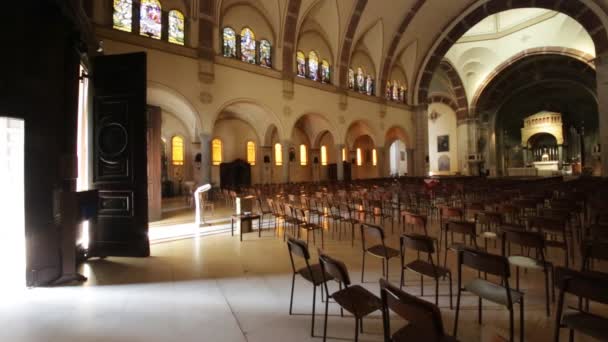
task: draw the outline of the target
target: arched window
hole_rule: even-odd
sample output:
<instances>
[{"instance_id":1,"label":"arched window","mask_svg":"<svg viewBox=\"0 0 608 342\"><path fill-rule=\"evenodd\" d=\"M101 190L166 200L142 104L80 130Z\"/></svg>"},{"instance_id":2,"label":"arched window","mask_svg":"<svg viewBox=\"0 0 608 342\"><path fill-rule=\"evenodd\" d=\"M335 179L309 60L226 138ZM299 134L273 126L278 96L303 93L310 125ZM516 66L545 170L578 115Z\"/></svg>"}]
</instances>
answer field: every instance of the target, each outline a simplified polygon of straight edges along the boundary
<instances>
[{"instance_id":1,"label":"arched window","mask_svg":"<svg viewBox=\"0 0 608 342\"><path fill-rule=\"evenodd\" d=\"M300 146L300 163L302 166L306 166L307 164L307 150L306 145L302 144Z\"/></svg>"},{"instance_id":2,"label":"arched window","mask_svg":"<svg viewBox=\"0 0 608 342\"><path fill-rule=\"evenodd\" d=\"M321 154L321 164L322 166L326 166L328 162L327 149L325 145L322 145L321 148L320 152Z\"/></svg>"},{"instance_id":3,"label":"arched window","mask_svg":"<svg viewBox=\"0 0 608 342\"><path fill-rule=\"evenodd\" d=\"M132 32L132 0L113 0L113 28L119 30L128 32Z\"/></svg>"},{"instance_id":4,"label":"arched window","mask_svg":"<svg viewBox=\"0 0 608 342\"><path fill-rule=\"evenodd\" d=\"M356 82L355 86L355 90L357 90L364 93L365 91L365 74L364 70L360 67L358 68L357 69Z\"/></svg>"},{"instance_id":5,"label":"arched window","mask_svg":"<svg viewBox=\"0 0 608 342\"><path fill-rule=\"evenodd\" d=\"M343 162L347 161L346 154L346 148L342 148L342 160Z\"/></svg>"},{"instance_id":6,"label":"arched window","mask_svg":"<svg viewBox=\"0 0 608 342\"><path fill-rule=\"evenodd\" d=\"M305 55L302 51L298 51L296 55L297 69L297 75L300 77L306 77L306 60Z\"/></svg>"},{"instance_id":7,"label":"arched window","mask_svg":"<svg viewBox=\"0 0 608 342\"><path fill-rule=\"evenodd\" d=\"M161 39L161 33L162 25L161 20L162 14L161 5L158 0L141 0L140 15L140 34L155 39Z\"/></svg>"},{"instance_id":8,"label":"arched window","mask_svg":"<svg viewBox=\"0 0 608 342\"><path fill-rule=\"evenodd\" d=\"M185 35L184 33L185 19L184 14L177 10L170 10L168 17L168 22L169 26L168 31L169 36L168 37L168 42L180 45L184 45L185 39L184 40Z\"/></svg>"},{"instance_id":9,"label":"arched window","mask_svg":"<svg viewBox=\"0 0 608 342\"><path fill-rule=\"evenodd\" d=\"M377 153L376 149L373 149L372 152L372 165L375 166L377 165Z\"/></svg>"},{"instance_id":10,"label":"arched window","mask_svg":"<svg viewBox=\"0 0 608 342\"><path fill-rule=\"evenodd\" d=\"M241 32L241 60L248 63L252 64L256 64L256 46L255 35L252 30L248 28L244 28Z\"/></svg>"},{"instance_id":11,"label":"arched window","mask_svg":"<svg viewBox=\"0 0 608 342\"><path fill-rule=\"evenodd\" d=\"M254 166L256 161L256 155L255 144L253 141L249 141L248 143L247 141L247 159L248 163L252 166Z\"/></svg>"},{"instance_id":12,"label":"arched window","mask_svg":"<svg viewBox=\"0 0 608 342\"><path fill-rule=\"evenodd\" d=\"M318 56L315 51L310 51L309 56L308 63L308 67L309 73L308 75L311 80L318 81L319 79L319 60Z\"/></svg>"},{"instance_id":13,"label":"arched window","mask_svg":"<svg viewBox=\"0 0 608 342\"><path fill-rule=\"evenodd\" d=\"M224 57L228 57L235 58L236 56L236 36L235 31L231 28L226 26L223 30L223 55Z\"/></svg>"},{"instance_id":14,"label":"arched window","mask_svg":"<svg viewBox=\"0 0 608 342\"><path fill-rule=\"evenodd\" d=\"M222 143L220 139L213 139L211 143L212 151L212 165L216 166L221 164L222 162Z\"/></svg>"},{"instance_id":15,"label":"arched window","mask_svg":"<svg viewBox=\"0 0 608 342\"><path fill-rule=\"evenodd\" d=\"M281 166L282 164L282 147L280 143L276 143L274 146L275 164L277 166Z\"/></svg>"},{"instance_id":16,"label":"arched window","mask_svg":"<svg viewBox=\"0 0 608 342\"><path fill-rule=\"evenodd\" d=\"M357 166L362 166L362 153L361 148L357 148L356 151L356 160Z\"/></svg>"},{"instance_id":17,"label":"arched window","mask_svg":"<svg viewBox=\"0 0 608 342\"><path fill-rule=\"evenodd\" d=\"M355 83L355 77L354 70L351 68L349 68L348 75L348 85L349 89L354 89Z\"/></svg>"},{"instance_id":18,"label":"arched window","mask_svg":"<svg viewBox=\"0 0 608 342\"><path fill-rule=\"evenodd\" d=\"M271 45L269 41L267 40L261 40L260 43L260 65L268 68L272 67L271 50Z\"/></svg>"},{"instance_id":19,"label":"arched window","mask_svg":"<svg viewBox=\"0 0 608 342\"><path fill-rule=\"evenodd\" d=\"M328 61L327 60L323 60L321 64L321 81L324 83L330 83L330 66Z\"/></svg>"},{"instance_id":20,"label":"arched window","mask_svg":"<svg viewBox=\"0 0 608 342\"><path fill-rule=\"evenodd\" d=\"M182 137L178 136L174 136L171 140L172 160L172 165L179 166L184 165L184 141Z\"/></svg>"}]
</instances>

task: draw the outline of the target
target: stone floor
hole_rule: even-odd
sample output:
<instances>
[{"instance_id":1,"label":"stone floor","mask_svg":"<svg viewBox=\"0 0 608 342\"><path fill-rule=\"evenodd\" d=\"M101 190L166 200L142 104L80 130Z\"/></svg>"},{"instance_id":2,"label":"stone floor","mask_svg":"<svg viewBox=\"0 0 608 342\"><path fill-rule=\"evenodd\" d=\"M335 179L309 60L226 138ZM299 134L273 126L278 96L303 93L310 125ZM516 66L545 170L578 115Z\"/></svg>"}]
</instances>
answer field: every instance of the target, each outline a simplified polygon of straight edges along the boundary
<instances>
[{"instance_id":1,"label":"stone floor","mask_svg":"<svg viewBox=\"0 0 608 342\"><path fill-rule=\"evenodd\" d=\"M81 272L90 279L82 285L53 288L38 288L16 293L3 293L0 297L0 341L241 341L258 342L281 341L317 341L322 333L324 305L317 296L316 338L310 338L312 287L299 277L296 282L294 315L288 315L291 278L291 268L285 243L268 230L261 239L255 234L247 234L242 242L226 233L153 244L150 258L121 258L93 259L82 265ZM477 298L469 295L463 295L458 338L463 341L500 341L508 335L508 314L506 309L484 301L484 323L477 325ZM525 333L527 341L552 341L554 318L545 316L543 279L540 273L522 273L522 287L526 294ZM361 251L359 239L352 248L349 240L338 241L326 235L325 252L347 263L353 283L360 283ZM354 340L354 321L351 317L340 318L335 304L330 304L328 334L333 341ZM364 321L365 332L360 341L382 341L381 314L377 312ZM378 279L381 273L380 262L370 257L367 262L365 287L378 295ZM449 309L447 282L442 282L440 304L446 330L452 332L454 311ZM406 291L419 295L419 278L409 273L406 277ZM390 281L399 282L399 262L395 260L390 263ZM433 300L434 287L429 279L425 284L425 298ZM560 252L550 253L552 261L561 264L563 259ZM389 237L388 245L398 247L398 233ZM455 272L455 257L449 254L448 266ZM393 317L392 328L405 324ZM311 246L313 257L316 261L316 247ZM466 279L472 278L473 273L466 273ZM577 336L577 341L591 341ZM604 313L604 308L591 305ZM516 323L516 337L520 328Z\"/></svg>"}]
</instances>

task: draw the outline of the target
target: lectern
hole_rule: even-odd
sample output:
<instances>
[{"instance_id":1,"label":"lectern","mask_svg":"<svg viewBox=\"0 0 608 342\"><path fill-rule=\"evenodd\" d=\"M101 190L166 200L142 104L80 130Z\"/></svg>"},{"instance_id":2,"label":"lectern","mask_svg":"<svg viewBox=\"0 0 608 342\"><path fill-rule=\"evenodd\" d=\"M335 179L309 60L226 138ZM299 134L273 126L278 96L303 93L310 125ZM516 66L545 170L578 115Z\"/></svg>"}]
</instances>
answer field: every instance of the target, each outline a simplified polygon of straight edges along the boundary
<instances>
[{"instance_id":1,"label":"lectern","mask_svg":"<svg viewBox=\"0 0 608 342\"><path fill-rule=\"evenodd\" d=\"M195 222L198 228L201 224L205 224L204 218L204 214L202 211L203 204L202 201L200 194L201 194L208 191L212 188L210 184L206 184L197 188L194 192L196 211L196 213Z\"/></svg>"}]
</instances>

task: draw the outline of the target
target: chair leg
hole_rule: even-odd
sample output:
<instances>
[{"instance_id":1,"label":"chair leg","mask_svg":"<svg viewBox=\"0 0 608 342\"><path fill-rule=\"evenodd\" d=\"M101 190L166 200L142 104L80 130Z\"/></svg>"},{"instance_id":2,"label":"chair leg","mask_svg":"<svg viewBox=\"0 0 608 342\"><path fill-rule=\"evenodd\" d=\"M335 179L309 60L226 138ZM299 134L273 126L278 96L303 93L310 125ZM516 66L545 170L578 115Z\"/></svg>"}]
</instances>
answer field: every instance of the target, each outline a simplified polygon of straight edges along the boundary
<instances>
[{"instance_id":1,"label":"chair leg","mask_svg":"<svg viewBox=\"0 0 608 342\"><path fill-rule=\"evenodd\" d=\"M355 342L358 342L359 332L359 321L356 317L355 319L356 322L355 327Z\"/></svg>"},{"instance_id":2,"label":"chair leg","mask_svg":"<svg viewBox=\"0 0 608 342\"><path fill-rule=\"evenodd\" d=\"M364 278L365 262L365 253L364 251L362 258L362 264L361 279L361 283L364 283Z\"/></svg>"},{"instance_id":3,"label":"chair leg","mask_svg":"<svg viewBox=\"0 0 608 342\"><path fill-rule=\"evenodd\" d=\"M575 330L571 329L569 331L569 342L574 342L574 331Z\"/></svg>"},{"instance_id":4,"label":"chair leg","mask_svg":"<svg viewBox=\"0 0 608 342\"><path fill-rule=\"evenodd\" d=\"M438 306L439 288L439 278L435 278L435 305Z\"/></svg>"},{"instance_id":5,"label":"chair leg","mask_svg":"<svg viewBox=\"0 0 608 342\"><path fill-rule=\"evenodd\" d=\"M546 268L544 273L545 277L545 290L546 308L546 314L548 318L550 316L549 291L549 286L548 271Z\"/></svg>"},{"instance_id":6,"label":"chair leg","mask_svg":"<svg viewBox=\"0 0 608 342\"><path fill-rule=\"evenodd\" d=\"M480 296L478 299L478 324L482 325L482 299Z\"/></svg>"},{"instance_id":7,"label":"chair leg","mask_svg":"<svg viewBox=\"0 0 608 342\"><path fill-rule=\"evenodd\" d=\"M404 283L404 276L405 270L403 266L401 267L400 282L400 291L403 287Z\"/></svg>"},{"instance_id":8,"label":"chair leg","mask_svg":"<svg viewBox=\"0 0 608 342\"><path fill-rule=\"evenodd\" d=\"M524 340L525 331L524 326L525 322L524 317L524 301L523 297L522 297L519 304L520 304L520 341L523 342Z\"/></svg>"},{"instance_id":9,"label":"chair leg","mask_svg":"<svg viewBox=\"0 0 608 342\"><path fill-rule=\"evenodd\" d=\"M456 309L454 322L453 337L456 337L457 335L458 324L459 314L460 303L461 295L461 288L459 287L457 292L457 296Z\"/></svg>"},{"instance_id":10,"label":"chair leg","mask_svg":"<svg viewBox=\"0 0 608 342\"><path fill-rule=\"evenodd\" d=\"M385 277L386 280L386 274L385 259L382 259L382 273L383 277Z\"/></svg>"},{"instance_id":11,"label":"chair leg","mask_svg":"<svg viewBox=\"0 0 608 342\"><path fill-rule=\"evenodd\" d=\"M326 340L327 332L328 310L329 300L326 300L325 305L324 325L323 341L325 342Z\"/></svg>"},{"instance_id":12,"label":"chair leg","mask_svg":"<svg viewBox=\"0 0 608 342\"><path fill-rule=\"evenodd\" d=\"M295 278L296 274L294 273L292 276L292 283L291 290L290 303L289 314L292 315L293 299L295 283Z\"/></svg>"},{"instance_id":13,"label":"chair leg","mask_svg":"<svg viewBox=\"0 0 608 342\"><path fill-rule=\"evenodd\" d=\"M509 340L510 342L514 342L514 320L513 313L513 309L512 306L509 310L509 325L510 323L509 330Z\"/></svg>"},{"instance_id":14,"label":"chair leg","mask_svg":"<svg viewBox=\"0 0 608 342\"><path fill-rule=\"evenodd\" d=\"M424 279L422 275L420 275L420 289L421 297L425 296L424 295L424 282L423 284Z\"/></svg>"},{"instance_id":15,"label":"chair leg","mask_svg":"<svg viewBox=\"0 0 608 342\"><path fill-rule=\"evenodd\" d=\"M449 285L449 294L450 310L454 309L453 308L452 297L452 277L451 273L448 273Z\"/></svg>"},{"instance_id":16,"label":"chair leg","mask_svg":"<svg viewBox=\"0 0 608 342\"><path fill-rule=\"evenodd\" d=\"M316 285L313 284L313 293L312 312L312 316L311 333L311 337L314 337L314 333L315 317L316 298Z\"/></svg>"}]
</instances>

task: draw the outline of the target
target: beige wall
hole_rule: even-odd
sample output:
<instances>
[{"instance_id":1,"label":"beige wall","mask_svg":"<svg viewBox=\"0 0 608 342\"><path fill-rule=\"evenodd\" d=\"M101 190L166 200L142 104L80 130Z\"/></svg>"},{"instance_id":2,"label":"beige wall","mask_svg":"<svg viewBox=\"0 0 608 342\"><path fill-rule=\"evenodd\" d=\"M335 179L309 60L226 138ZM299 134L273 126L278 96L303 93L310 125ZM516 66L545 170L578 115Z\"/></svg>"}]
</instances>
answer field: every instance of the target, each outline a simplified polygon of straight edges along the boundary
<instances>
[{"instance_id":1,"label":"beige wall","mask_svg":"<svg viewBox=\"0 0 608 342\"><path fill-rule=\"evenodd\" d=\"M193 139L185 125L181 120L172 113L166 110L162 110L161 118L162 122L161 131L161 138L165 141L166 155L168 159L168 178L177 186L179 178L183 181L193 181L198 182L200 179L200 172L195 171L194 158L199 151L199 147L197 145L193 145ZM173 137L179 136L184 139L184 166L175 166L171 164L172 156L172 147L171 142Z\"/></svg>"},{"instance_id":2,"label":"beige wall","mask_svg":"<svg viewBox=\"0 0 608 342\"><path fill-rule=\"evenodd\" d=\"M429 120L428 126L429 142L429 153L430 171L436 174L453 174L459 171L458 152L458 139L456 115L452 108L442 103L434 103L429 106L429 113L436 111L439 117L435 120ZM437 137L444 135L449 135L449 152L438 152ZM439 158L443 155L449 156L450 162L450 171L446 172L440 172L438 166Z\"/></svg>"}]
</instances>

